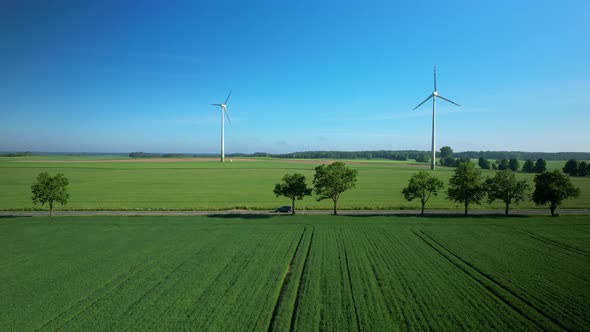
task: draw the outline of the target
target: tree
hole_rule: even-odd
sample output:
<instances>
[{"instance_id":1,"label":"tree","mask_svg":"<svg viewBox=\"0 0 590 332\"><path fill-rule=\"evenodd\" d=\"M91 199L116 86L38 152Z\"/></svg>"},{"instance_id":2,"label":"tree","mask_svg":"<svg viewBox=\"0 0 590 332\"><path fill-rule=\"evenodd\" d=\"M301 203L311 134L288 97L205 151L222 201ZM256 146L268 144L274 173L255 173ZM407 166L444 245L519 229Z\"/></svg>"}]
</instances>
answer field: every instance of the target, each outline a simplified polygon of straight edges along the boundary
<instances>
[{"instance_id":1,"label":"tree","mask_svg":"<svg viewBox=\"0 0 590 332\"><path fill-rule=\"evenodd\" d=\"M442 180L431 175L425 171L421 171L413 174L409 180L407 187L403 188L402 193L407 201L411 201L415 199L420 199L421 205L421 215L424 215L424 209L425 205L428 201L431 195L438 196L438 190L443 188L444 184Z\"/></svg>"},{"instance_id":2,"label":"tree","mask_svg":"<svg viewBox=\"0 0 590 332\"><path fill-rule=\"evenodd\" d=\"M588 163L585 161L579 162L577 174L579 176L586 176L590 175L590 169Z\"/></svg>"},{"instance_id":3,"label":"tree","mask_svg":"<svg viewBox=\"0 0 590 332\"><path fill-rule=\"evenodd\" d=\"M418 154L415 159L417 161L415 162L428 163L430 161L430 157L428 153L420 153L422 154Z\"/></svg>"},{"instance_id":4,"label":"tree","mask_svg":"<svg viewBox=\"0 0 590 332\"><path fill-rule=\"evenodd\" d=\"M570 175L575 175L578 169L578 161L574 159L569 159L566 163L562 170L564 171L562 172Z\"/></svg>"},{"instance_id":5,"label":"tree","mask_svg":"<svg viewBox=\"0 0 590 332\"><path fill-rule=\"evenodd\" d=\"M35 183L31 187L32 195L32 200L34 204L40 203L42 205L48 202L49 208L49 216L52 216L54 202L64 205L66 204L70 196L67 191L67 185L69 184L69 180L61 173L57 173L53 178L47 172L43 172L38 175Z\"/></svg>"},{"instance_id":6,"label":"tree","mask_svg":"<svg viewBox=\"0 0 590 332\"><path fill-rule=\"evenodd\" d=\"M508 159L505 159L505 158L495 162L498 163L498 170L504 170L509 168L509 163Z\"/></svg>"},{"instance_id":7,"label":"tree","mask_svg":"<svg viewBox=\"0 0 590 332\"><path fill-rule=\"evenodd\" d=\"M535 168L534 169L535 173L542 173L546 171L546 161L540 158L539 158L535 164Z\"/></svg>"},{"instance_id":8,"label":"tree","mask_svg":"<svg viewBox=\"0 0 590 332\"><path fill-rule=\"evenodd\" d=\"M532 160L528 159L529 160L526 160L524 164L522 169L524 172L533 173L535 170L534 162Z\"/></svg>"},{"instance_id":9,"label":"tree","mask_svg":"<svg viewBox=\"0 0 590 332\"><path fill-rule=\"evenodd\" d=\"M483 157L480 157L478 161L480 168L485 169L489 169L491 168L489 160Z\"/></svg>"},{"instance_id":10,"label":"tree","mask_svg":"<svg viewBox=\"0 0 590 332\"><path fill-rule=\"evenodd\" d=\"M510 158L508 165L508 169L512 170L513 171L518 171L519 167L520 167L519 162L516 158L512 158L511 160Z\"/></svg>"},{"instance_id":11,"label":"tree","mask_svg":"<svg viewBox=\"0 0 590 332\"><path fill-rule=\"evenodd\" d=\"M316 194L319 196L317 200L331 199L333 202L333 214L337 216L337 202L343 192L347 190L355 187L358 171L347 167L343 162L335 162L329 165L322 165L315 168L315 173L313 182Z\"/></svg>"},{"instance_id":12,"label":"tree","mask_svg":"<svg viewBox=\"0 0 590 332\"><path fill-rule=\"evenodd\" d=\"M440 148L440 155L441 159L449 158L452 156L453 152L452 148L451 148L448 146L444 146Z\"/></svg>"},{"instance_id":13,"label":"tree","mask_svg":"<svg viewBox=\"0 0 590 332\"><path fill-rule=\"evenodd\" d=\"M474 163L461 163L455 171L449 182L449 187L447 191L448 198L453 201L463 203L465 208L465 215L468 215L468 206L471 204L479 204L485 193L485 189L480 170L475 168Z\"/></svg>"},{"instance_id":14,"label":"tree","mask_svg":"<svg viewBox=\"0 0 590 332\"><path fill-rule=\"evenodd\" d=\"M282 179L283 182L275 185L275 187L273 191L277 197L282 196L290 198L292 201L292 215L295 214L295 200L302 200L305 196L309 196L312 192L312 188L307 188L306 180L305 176L299 173L295 173L293 174L286 174Z\"/></svg>"},{"instance_id":15,"label":"tree","mask_svg":"<svg viewBox=\"0 0 590 332\"><path fill-rule=\"evenodd\" d=\"M551 215L555 217L555 211L564 199L577 197L580 193L580 189L573 186L569 178L563 174L558 170L555 170L550 172L544 172L536 175L534 180L535 184L535 189L532 196L533 201L538 205L541 205L549 203L550 207Z\"/></svg>"},{"instance_id":16,"label":"tree","mask_svg":"<svg viewBox=\"0 0 590 332\"><path fill-rule=\"evenodd\" d=\"M517 180L514 172L508 169L496 173L493 178L487 178L485 182L487 194L488 194L488 202L493 203L496 199L501 200L505 203L505 215L508 215L510 204L517 204L524 200L527 189L528 190L529 186L525 180Z\"/></svg>"},{"instance_id":17,"label":"tree","mask_svg":"<svg viewBox=\"0 0 590 332\"><path fill-rule=\"evenodd\" d=\"M452 167L456 166L454 158L452 158L453 151L450 147L446 146L443 146L440 150L440 164L444 166Z\"/></svg>"}]
</instances>

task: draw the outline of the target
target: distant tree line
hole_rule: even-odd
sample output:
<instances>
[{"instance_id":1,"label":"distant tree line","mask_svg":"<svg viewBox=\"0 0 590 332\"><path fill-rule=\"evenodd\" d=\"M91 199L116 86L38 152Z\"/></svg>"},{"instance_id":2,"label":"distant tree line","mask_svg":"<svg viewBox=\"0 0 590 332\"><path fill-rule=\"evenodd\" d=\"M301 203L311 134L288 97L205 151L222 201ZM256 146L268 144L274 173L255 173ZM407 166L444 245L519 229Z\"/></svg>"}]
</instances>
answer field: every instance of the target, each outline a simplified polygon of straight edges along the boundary
<instances>
[{"instance_id":1,"label":"distant tree line","mask_svg":"<svg viewBox=\"0 0 590 332\"><path fill-rule=\"evenodd\" d=\"M195 155L176 153L170 153L166 154L156 153L134 152L130 153L129 152L129 157L132 158L178 158L195 157L199 157L202 155Z\"/></svg>"},{"instance_id":2,"label":"distant tree line","mask_svg":"<svg viewBox=\"0 0 590 332\"><path fill-rule=\"evenodd\" d=\"M257 152L252 154L240 153L228 154L229 157L267 157L280 158L303 159L376 159L401 160L401 161L414 159L418 162L429 162L431 157L431 151L409 150L379 150L377 151L312 151L296 152L284 154L276 154L261 152ZM509 161L510 159L519 160L563 160L573 159L584 160L590 160L590 153L584 152L559 152L555 153L535 152L505 151L480 151L452 152L455 164L450 167L456 167L459 163L455 161L459 159L464 161L468 159L477 159L481 157L490 160L500 160L505 159ZM440 165L451 165L451 160L446 160ZM440 158L446 158L450 156L439 155Z\"/></svg>"},{"instance_id":3,"label":"distant tree line","mask_svg":"<svg viewBox=\"0 0 590 332\"><path fill-rule=\"evenodd\" d=\"M1 157L17 157L28 156L32 156L32 152L28 151L24 151L26 152L20 152L4 153L0 154Z\"/></svg>"},{"instance_id":4,"label":"distant tree line","mask_svg":"<svg viewBox=\"0 0 590 332\"><path fill-rule=\"evenodd\" d=\"M553 153L545 152L533 152L511 151L465 151L455 153L456 158L461 158L476 159L480 157L496 160L506 159L527 160L529 159L534 160L542 159L551 161L560 160L576 159L581 160L590 160L590 153L586 152L557 152Z\"/></svg>"}]
</instances>

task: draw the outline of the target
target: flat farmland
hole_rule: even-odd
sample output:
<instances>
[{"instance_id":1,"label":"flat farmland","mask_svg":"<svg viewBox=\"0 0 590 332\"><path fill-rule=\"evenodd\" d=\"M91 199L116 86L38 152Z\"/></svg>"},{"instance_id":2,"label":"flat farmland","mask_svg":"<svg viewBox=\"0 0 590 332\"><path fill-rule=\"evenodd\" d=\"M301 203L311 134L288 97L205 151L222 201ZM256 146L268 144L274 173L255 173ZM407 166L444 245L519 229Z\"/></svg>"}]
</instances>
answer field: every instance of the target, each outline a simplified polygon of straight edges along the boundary
<instances>
[{"instance_id":1,"label":"flat farmland","mask_svg":"<svg viewBox=\"0 0 590 332\"><path fill-rule=\"evenodd\" d=\"M274 184L279 182L284 174L297 172L305 174L309 186L313 180L314 168L323 162L315 160L245 159L222 163L210 159L166 160L103 160L81 159L65 160L25 159L1 158L0 163L0 210L18 210L47 209L32 204L30 188L38 173L46 171L52 174L60 172L70 179L69 191L71 195L70 201L65 207L57 205L58 210L202 210L250 209L269 210L290 203L288 199L275 197L272 191ZM429 166L389 161L355 161L345 162L359 171L357 187L344 193L339 202L340 209L419 209L419 201L407 202L400 193L412 174L420 170L426 170ZM590 208L590 178L573 178L574 184L581 188L581 197L564 201L562 208ZM445 193L433 198L426 208L449 209L462 209L461 205L447 200ZM297 202L297 207L307 209L331 209L331 201L316 201L314 196ZM454 169L441 167L434 173L447 184ZM490 205L484 202L480 205L472 205L471 208L503 208L501 203ZM533 186L533 174L518 173L519 177L527 180ZM534 203L529 200L519 204L519 208L535 208ZM493 176L493 171L482 172L486 176Z\"/></svg>"},{"instance_id":2,"label":"flat farmland","mask_svg":"<svg viewBox=\"0 0 590 332\"><path fill-rule=\"evenodd\" d=\"M0 330L257 330L337 330L341 331L410 330L586 330L590 324L590 224L588 217L468 218L441 217L248 216L227 215L215 217L66 217L0 218Z\"/></svg>"}]
</instances>

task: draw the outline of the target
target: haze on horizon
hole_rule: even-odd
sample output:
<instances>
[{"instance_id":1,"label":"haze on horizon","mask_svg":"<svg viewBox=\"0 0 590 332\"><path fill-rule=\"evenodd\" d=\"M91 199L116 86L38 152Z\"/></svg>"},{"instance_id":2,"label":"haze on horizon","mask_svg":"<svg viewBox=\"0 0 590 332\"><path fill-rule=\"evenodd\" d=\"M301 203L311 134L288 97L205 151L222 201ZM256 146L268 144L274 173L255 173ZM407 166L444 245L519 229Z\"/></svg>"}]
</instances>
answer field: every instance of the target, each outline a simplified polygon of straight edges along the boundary
<instances>
[{"instance_id":1,"label":"haze on horizon","mask_svg":"<svg viewBox=\"0 0 590 332\"><path fill-rule=\"evenodd\" d=\"M379 0L371 3L302 1L297 3L257 2L178 2L172 6L159 3L40 1L27 2L8 0L1 5L0 26L3 37L0 55L0 151L120 152L219 153L220 136L220 111L209 104L222 102L233 88L228 110L232 124L225 127L225 153L284 153L309 150L430 150L431 106L411 110L432 92L432 69L437 66L439 92L464 107L437 103L437 149L447 144L456 151L485 150L588 152L590 69L590 42L590 1L503 1L484 3L453 1L444 5L430 0L411 5Z\"/></svg>"}]
</instances>

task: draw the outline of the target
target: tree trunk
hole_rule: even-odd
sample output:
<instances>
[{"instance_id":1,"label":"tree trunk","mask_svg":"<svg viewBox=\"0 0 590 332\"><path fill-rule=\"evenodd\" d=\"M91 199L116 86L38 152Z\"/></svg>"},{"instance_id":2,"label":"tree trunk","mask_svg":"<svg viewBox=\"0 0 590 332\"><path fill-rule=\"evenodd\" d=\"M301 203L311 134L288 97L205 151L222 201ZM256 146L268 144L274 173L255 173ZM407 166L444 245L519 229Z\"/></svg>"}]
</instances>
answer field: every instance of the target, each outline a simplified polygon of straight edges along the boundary
<instances>
[{"instance_id":1,"label":"tree trunk","mask_svg":"<svg viewBox=\"0 0 590 332\"><path fill-rule=\"evenodd\" d=\"M467 216L468 214L468 206L469 204L466 200L465 202L465 207L464 216Z\"/></svg>"},{"instance_id":2,"label":"tree trunk","mask_svg":"<svg viewBox=\"0 0 590 332\"><path fill-rule=\"evenodd\" d=\"M294 215L295 213L295 198L292 198L292 213L290 214Z\"/></svg>"},{"instance_id":3,"label":"tree trunk","mask_svg":"<svg viewBox=\"0 0 590 332\"><path fill-rule=\"evenodd\" d=\"M52 202L49 202L49 216L52 217L52 214L53 206Z\"/></svg>"},{"instance_id":4,"label":"tree trunk","mask_svg":"<svg viewBox=\"0 0 590 332\"><path fill-rule=\"evenodd\" d=\"M421 216L424 216L424 208L425 204L426 203L422 202L421 211Z\"/></svg>"},{"instance_id":5,"label":"tree trunk","mask_svg":"<svg viewBox=\"0 0 590 332\"><path fill-rule=\"evenodd\" d=\"M333 214L336 215L337 215L337 200L334 200L333 203L334 203L333 206Z\"/></svg>"},{"instance_id":6,"label":"tree trunk","mask_svg":"<svg viewBox=\"0 0 590 332\"><path fill-rule=\"evenodd\" d=\"M506 203L505 211L505 215L508 216L509 212L509 203Z\"/></svg>"},{"instance_id":7,"label":"tree trunk","mask_svg":"<svg viewBox=\"0 0 590 332\"><path fill-rule=\"evenodd\" d=\"M552 218L553 217L555 216L555 212L557 205L555 203L551 203L550 208Z\"/></svg>"}]
</instances>

